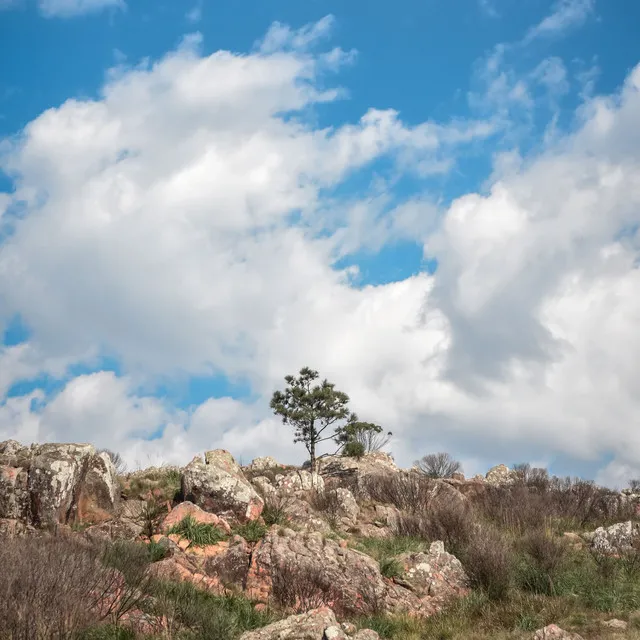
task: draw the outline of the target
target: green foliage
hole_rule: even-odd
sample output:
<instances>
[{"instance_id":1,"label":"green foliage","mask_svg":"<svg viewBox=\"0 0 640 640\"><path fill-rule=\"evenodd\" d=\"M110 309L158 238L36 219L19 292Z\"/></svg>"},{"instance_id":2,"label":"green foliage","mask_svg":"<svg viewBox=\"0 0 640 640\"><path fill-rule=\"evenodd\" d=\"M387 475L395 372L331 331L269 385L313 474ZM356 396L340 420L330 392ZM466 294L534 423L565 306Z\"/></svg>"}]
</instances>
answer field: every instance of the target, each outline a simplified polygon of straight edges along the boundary
<instances>
[{"instance_id":1,"label":"green foliage","mask_svg":"<svg viewBox=\"0 0 640 640\"><path fill-rule=\"evenodd\" d=\"M163 582L155 584L152 593L153 597L146 605L147 613L155 617L162 617L171 627L189 629L187 634L178 636L187 640L210 640L214 639L235 640L245 631L256 629L270 623L274 617L267 611L256 611L252 603L244 598L237 596L216 596L198 589L188 582L179 583Z\"/></svg>"},{"instance_id":2,"label":"green foliage","mask_svg":"<svg viewBox=\"0 0 640 640\"><path fill-rule=\"evenodd\" d=\"M342 455L349 457L360 458L365 455L365 446L361 443L353 440L346 443L345 444L342 450Z\"/></svg>"},{"instance_id":3,"label":"green foliage","mask_svg":"<svg viewBox=\"0 0 640 640\"><path fill-rule=\"evenodd\" d=\"M237 526L233 530L234 533L241 536L248 542L254 543L263 538L267 532L267 526L256 520Z\"/></svg>"},{"instance_id":4,"label":"green foliage","mask_svg":"<svg viewBox=\"0 0 640 640\"><path fill-rule=\"evenodd\" d=\"M208 523L200 523L188 515L169 530L169 534L177 534L187 539L193 544L197 546L204 546L214 544L226 539L226 535L218 528Z\"/></svg>"},{"instance_id":5,"label":"green foliage","mask_svg":"<svg viewBox=\"0 0 640 640\"><path fill-rule=\"evenodd\" d=\"M148 554L151 562L157 562L167 557L169 551L168 548L162 545L152 541L147 545Z\"/></svg>"},{"instance_id":6,"label":"green foliage","mask_svg":"<svg viewBox=\"0 0 640 640\"><path fill-rule=\"evenodd\" d=\"M387 538L361 538L353 545L356 549L372 557L381 563L385 559L405 553L426 552L430 546L422 540L415 538L398 536Z\"/></svg>"},{"instance_id":7,"label":"green foliage","mask_svg":"<svg viewBox=\"0 0 640 640\"><path fill-rule=\"evenodd\" d=\"M304 366L297 377L289 375L284 378L288 385L285 390L274 392L270 405L274 413L282 417L283 423L291 425L294 429L294 442L302 442L309 451L312 467L316 458L316 448L319 443L333 438L335 434L324 435L327 429L342 420L357 421L357 416L349 412L348 407L349 398L346 393L336 390L334 385L325 379L319 384L313 384L320 374L316 371Z\"/></svg>"},{"instance_id":8,"label":"green foliage","mask_svg":"<svg viewBox=\"0 0 640 640\"><path fill-rule=\"evenodd\" d=\"M380 563L380 571L383 576L390 579L397 578L401 577L403 573L403 567L397 559L393 558L384 558Z\"/></svg>"},{"instance_id":9,"label":"green foliage","mask_svg":"<svg viewBox=\"0 0 640 640\"><path fill-rule=\"evenodd\" d=\"M80 633L76 636L77 640L135 640L136 636L135 632L125 627L109 625L104 625L95 627Z\"/></svg>"},{"instance_id":10,"label":"green foliage","mask_svg":"<svg viewBox=\"0 0 640 640\"><path fill-rule=\"evenodd\" d=\"M265 504L261 515L267 526L278 525L285 525L290 521L285 509L285 505L283 501L267 500Z\"/></svg>"},{"instance_id":11,"label":"green foliage","mask_svg":"<svg viewBox=\"0 0 640 640\"><path fill-rule=\"evenodd\" d=\"M383 433L383 428L377 424L357 421L354 416L354 419L349 421L344 425L336 429L335 442L344 447L343 453L346 455L358 456L353 453L347 453L344 451L348 446L360 445L363 454L381 450L390 440L392 436L392 432Z\"/></svg>"}]
</instances>

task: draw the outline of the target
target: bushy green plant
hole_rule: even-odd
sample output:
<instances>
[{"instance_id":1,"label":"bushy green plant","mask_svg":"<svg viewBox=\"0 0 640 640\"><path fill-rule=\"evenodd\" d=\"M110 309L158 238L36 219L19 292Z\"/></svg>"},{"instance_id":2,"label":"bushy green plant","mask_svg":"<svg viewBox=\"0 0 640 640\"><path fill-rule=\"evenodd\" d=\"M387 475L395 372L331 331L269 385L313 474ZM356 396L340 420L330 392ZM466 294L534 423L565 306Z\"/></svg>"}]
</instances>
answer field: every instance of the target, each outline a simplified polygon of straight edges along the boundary
<instances>
[{"instance_id":1,"label":"bushy green plant","mask_svg":"<svg viewBox=\"0 0 640 640\"><path fill-rule=\"evenodd\" d=\"M401 577L403 573L403 568L401 564L397 559L393 558L384 558L380 563L380 571L383 576L390 579L397 578Z\"/></svg>"},{"instance_id":2,"label":"bushy green plant","mask_svg":"<svg viewBox=\"0 0 640 640\"><path fill-rule=\"evenodd\" d=\"M365 446L363 443L353 440L345 444L342 450L342 455L348 457L360 458L364 456L365 452Z\"/></svg>"},{"instance_id":3,"label":"bushy green plant","mask_svg":"<svg viewBox=\"0 0 640 640\"><path fill-rule=\"evenodd\" d=\"M188 540L193 544L197 546L203 546L215 544L225 539L226 535L219 529L211 524L197 522L192 516L187 515L178 523L172 527L168 532L170 534L177 534Z\"/></svg>"},{"instance_id":4,"label":"bushy green plant","mask_svg":"<svg viewBox=\"0 0 640 640\"><path fill-rule=\"evenodd\" d=\"M167 557L168 553L168 548L162 545L152 541L147 545L148 554L151 562L157 562Z\"/></svg>"},{"instance_id":5,"label":"bushy green plant","mask_svg":"<svg viewBox=\"0 0 640 640\"><path fill-rule=\"evenodd\" d=\"M234 533L241 536L248 542L254 543L263 538L267 532L267 526L257 520L253 520L238 526L233 529Z\"/></svg>"}]
</instances>

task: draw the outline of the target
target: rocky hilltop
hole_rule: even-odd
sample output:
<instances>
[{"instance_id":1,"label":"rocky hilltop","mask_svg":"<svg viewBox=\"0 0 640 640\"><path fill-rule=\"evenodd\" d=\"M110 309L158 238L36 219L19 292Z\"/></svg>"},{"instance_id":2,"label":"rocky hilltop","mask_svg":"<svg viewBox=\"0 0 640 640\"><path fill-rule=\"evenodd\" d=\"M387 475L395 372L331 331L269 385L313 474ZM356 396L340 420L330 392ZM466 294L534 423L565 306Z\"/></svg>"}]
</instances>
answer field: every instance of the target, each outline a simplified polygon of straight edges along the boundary
<instances>
[{"instance_id":1,"label":"rocky hilltop","mask_svg":"<svg viewBox=\"0 0 640 640\"><path fill-rule=\"evenodd\" d=\"M579 631L587 638L632 633L634 607L640 610L640 548L635 514L640 497L631 492L615 493L586 482L551 478L543 471L499 465L483 476L432 478L416 469L399 470L390 455L379 452L356 458L337 456L322 458L317 472L283 465L266 456L242 468L226 450L208 451L182 468L164 467L117 474L112 455L85 444L48 444L25 446L11 440L0 444L0 533L4 539L0 562L10 568L0 580L0 638L96 637L219 638L254 640L499 637L580 638L580 634L553 625L553 614L571 622L573 613L587 621ZM15 599L18 586L29 585L29 601ZM606 582L597 600L592 580ZM68 597L72 584L80 583L72 604ZM56 583L59 595L49 594ZM505 621L495 612L504 609Z\"/></svg>"}]
</instances>

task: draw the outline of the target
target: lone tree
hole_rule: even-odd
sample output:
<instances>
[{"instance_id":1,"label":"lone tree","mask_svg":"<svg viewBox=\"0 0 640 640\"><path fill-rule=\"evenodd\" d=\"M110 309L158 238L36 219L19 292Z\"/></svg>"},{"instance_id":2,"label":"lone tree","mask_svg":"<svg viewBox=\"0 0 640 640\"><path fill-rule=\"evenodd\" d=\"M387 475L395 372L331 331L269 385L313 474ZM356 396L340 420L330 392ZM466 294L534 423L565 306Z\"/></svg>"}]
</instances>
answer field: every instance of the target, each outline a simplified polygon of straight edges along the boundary
<instances>
[{"instance_id":1,"label":"lone tree","mask_svg":"<svg viewBox=\"0 0 640 640\"><path fill-rule=\"evenodd\" d=\"M294 427L295 433L294 442L303 442L309 453L311 468L315 469L317 444L333 439L341 448L354 439L348 435L362 429L354 425L364 425L365 431L367 423L359 423L357 415L348 409L349 398L346 393L336 390L334 385L325 379L319 384L313 384L320 377L317 371L304 367L300 371L298 376L289 375L285 377L288 387L283 391L276 391L273 395L270 405L275 414L281 416L284 424L289 424ZM381 432L383 428L372 425ZM341 421L346 422L339 427ZM331 431L327 431L330 427L334 427Z\"/></svg>"}]
</instances>

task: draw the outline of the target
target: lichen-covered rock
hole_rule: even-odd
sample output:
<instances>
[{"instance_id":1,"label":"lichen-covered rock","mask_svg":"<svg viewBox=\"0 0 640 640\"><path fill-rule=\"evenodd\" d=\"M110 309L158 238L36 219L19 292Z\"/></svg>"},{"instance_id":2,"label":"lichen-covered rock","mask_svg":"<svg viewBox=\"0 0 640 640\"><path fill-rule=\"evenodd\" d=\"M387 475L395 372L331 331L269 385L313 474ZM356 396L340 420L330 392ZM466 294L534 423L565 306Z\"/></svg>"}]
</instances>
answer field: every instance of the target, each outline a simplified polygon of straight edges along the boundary
<instances>
[{"instance_id":1,"label":"lichen-covered rock","mask_svg":"<svg viewBox=\"0 0 640 640\"><path fill-rule=\"evenodd\" d=\"M396 465L391 455L384 452L373 452L365 455L359 458L344 456L328 456L320 460L320 464L319 473L326 478L338 478L344 480L350 479L357 482L361 478L368 475L379 475L399 472L400 470Z\"/></svg>"},{"instance_id":2,"label":"lichen-covered rock","mask_svg":"<svg viewBox=\"0 0 640 640\"><path fill-rule=\"evenodd\" d=\"M409 612L414 615L430 615L440 610L452 597L467 592L456 581L456 568L453 557L438 548L427 556L430 566L424 573L424 581L429 580L432 589L425 588L419 593L383 578L378 563L369 556L347 547L345 543L323 538L320 533L301 533L273 526L268 535L254 548L246 584L246 593L249 598L265 603L274 600L281 600L283 592L290 594L296 580L305 585L314 584L328 605L354 614L382 610L392 613Z\"/></svg>"},{"instance_id":3,"label":"lichen-covered rock","mask_svg":"<svg viewBox=\"0 0 640 640\"><path fill-rule=\"evenodd\" d=\"M496 486L510 484L515 481L516 477L513 471L503 464L501 464L493 467L488 471L485 477L486 482Z\"/></svg>"},{"instance_id":4,"label":"lichen-covered rock","mask_svg":"<svg viewBox=\"0 0 640 640\"><path fill-rule=\"evenodd\" d=\"M575 633L567 632L554 624L552 624L536 631L533 636L533 640L584 640L581 636Z\"/></svg>"},{"instance_id":5,"label":"lichen-covered rock","mask_svg":"<svg viewBox=\"0 0 640 640\"><path fill-rule=\"evenodd\" d=\"M585 538L590 542L594 551L604 554L615 554L632 548L636 539L640 534L640 523L631 521L627 521L614 524L608 527L599 527L591 535L585 534Z\"/></svg>"},{"instance_id":6,"label":"lichen-covered rock","mask_svg":"<svg viewBox=\"0 0 640 640\"><path fill-rule=\"evenodd\" d=\"M243 474L241 469L230 453L224 450L206 451L204 462L200 457L194 458L183 471L182 478L182 489L185 499L190 501L207 511L224 516L231 516L241 521L254 520L260 516L264 505L262 499Z\"/></svg>"},{"instance_id":7,"label":"lichen-covered rock","mask_svg":"<svg viewBox=\"0 0 640 640\"><path fill-rule=\"evenodd\" d=\"M345 488L336 488L335 493L338 504L338 512L337 514L343 524L348 526L356 524L360 511L359 505L358 505L352 492Z\"/></svg>"},{"instance_id":8,"label":"lichen-covered rock","mask_svg":"<svg viewBox=\"0 0 640 640\"><path fill-rule=\"evenodd\" d=\"M284 466L277 462L273 457L269 456L255 458L250 464L249 467L252 471L263 471L269 469L274 469L281 468Z\"/></svg>"},{"instance_id":9,"label":"lichen-covered rock","mask_svg":"<svg viewBox=\"0 0 640 640\"><path fill-rule=\"evenodd\" d=\"M276 483L276 487L281 491L293 493L315 490L321 493L325 488L324 480L320 475L304 470L295 470L282 477L279 477Z\"/></svg>"},{"instance_id":10,"label":"lichen-covered rock","mask_svg":"<svg viewBox=\"0 0 640 640\"><path fill-rule=\"evenodd\" d=\"M459 559L445 551L443 543L438 541L431 544L428 553L406 553L396 557L402 568L402 575L396 581L405 586L418 595L436 597L445 600L454 598L465 594L468 587L468 578Z\"/></svg>"},{"instance_id":11,"label":"lichen-covered rock","mask_svg":"<svg viewBox=\"0 0 640 640\"><path fill-rule=\"evenodd\" d=\"M0 444L0 518L14 519L36 526L51 526L79 521L90 523L102 522L112 517L118 506L120 493L115 470L109 457L105 454L97 454L93 446L86 444L46 444L23 447L14 441L7 441Z\"/></svg>"},{"instance_id":12,"label":"lichen-covered rock","mask_svg":"<svg viewBox=\"0 0 640 640\"><path fill-rule=\"evenodd\" d=\"M332 610L327 607L322 607L297 615L291 616L255 631L246 631L239 640L326 640L325 631L329 628L340 628Z\"/></svg>"}]
</instances>

